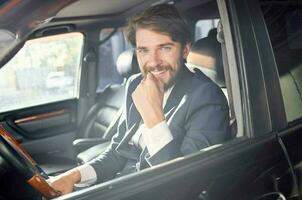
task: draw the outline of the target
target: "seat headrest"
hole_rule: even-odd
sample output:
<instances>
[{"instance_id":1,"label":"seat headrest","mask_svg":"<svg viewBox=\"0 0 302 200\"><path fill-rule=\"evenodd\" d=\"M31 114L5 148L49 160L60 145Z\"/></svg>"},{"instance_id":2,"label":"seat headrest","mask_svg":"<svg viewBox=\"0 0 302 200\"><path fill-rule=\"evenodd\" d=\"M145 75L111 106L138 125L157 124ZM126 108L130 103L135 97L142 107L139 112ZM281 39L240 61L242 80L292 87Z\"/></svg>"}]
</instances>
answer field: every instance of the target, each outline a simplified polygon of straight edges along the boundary
<instances>
[{"instance_id":1,"label":"seat headrest","mask_svg":"<svg viewBox=\"0 0 302 200\"><path fill-rule=\"evenodd\" d=\"M120 75L125 78L127 78L134 74L139 72L139 69L136 56L135 57L134 50L132 49L128 50L127 50L121 53L118 58L116 64L117 70Z\"/></svg>"},{"instance_id":2,"label":"seat headrest","mask_svg":"<svg viewBox=\"0 0 302 200\"><path fill-rule=\"evenodd\" d=\"M217 29L212 29L209 33L207 37L198 40L194 43L193 44L191 49L187 58L187 65L189 69L196 68L200 70L217 84L221 87L225 87L225 82L223 64L222 59L221 48L220 44L217 40Z\"/></svg>"}]
</instances>

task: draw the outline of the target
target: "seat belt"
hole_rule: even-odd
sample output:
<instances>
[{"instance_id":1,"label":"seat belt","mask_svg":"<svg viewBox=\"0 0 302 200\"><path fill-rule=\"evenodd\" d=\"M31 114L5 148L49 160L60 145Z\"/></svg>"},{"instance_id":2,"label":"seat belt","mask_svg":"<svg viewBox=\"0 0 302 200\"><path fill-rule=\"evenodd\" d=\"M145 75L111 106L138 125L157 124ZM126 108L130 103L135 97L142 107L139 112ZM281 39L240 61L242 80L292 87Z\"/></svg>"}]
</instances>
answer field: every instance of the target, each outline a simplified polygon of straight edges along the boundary
<instances>
[{"instance_id":1,"label":"seat belt","mask_svg":"<svg viewBox=\"0 0 302 200\"><path fill-rule=\"evenodd\" d=\"M106 130L105 133L104 133L102 138L110 140L117 131L118 126L120 117L121 117L123 111L123 107L125 106L121 106L116 114L114 118L109 125Z\"/></svg>"},{"instance_id":2,"label":"seat belt","mask_svg":"<svg viewBox=\"0 0 302 200\"><path fill-rule=\"evenodd\" d=\"M222 56L223 63L224 69L225 80L227 88L227 92L229 101L230 115L230 124L232 136L233 138L236 137L237 131L237 123L235 114L234 110L232 90L231 84L230 73L229 68L227 55L224 37L222 24L220 20L218 23L217 30L217 39L221 46Z\"/></svg>"},{"instance_id":3,"label":"seat belt","mask_svg":"<svg viewBox=\"0 0 302 200\"><path fill-rule=\"evenodd\" d=\"M84 61L89 64L88 65L89 70L88 71L88 85L89 103L89 107L93 105L94 105L95 101L96 91L96 63L97 65L96 58L97 60L95 51L90 50L86 55L84 58Z\"/></svg>"},{"instance_id":4,"label":"seat belt","mask_svg":"<svg viewBox=\"0 0 302 200\"><path fill-rule=\"evenodd\" d=\"M91 50L86 53L86 54L83 59L84 62L87 63L88 73L87 71L87 76L82 76L81 78L81 82L84 82L88 84L88 86L87 91L85 88L85 93L81 94L78 103L77 125L79 128L82 123L82 120L86 117L86 113L89 108L93 105L94 105L96 92L96 84L94 81L96 80L95 75L96 77L96 66L97 60L95 52ZM84 137L83 136L78 130L76 136L78 138ZM82 88L79 89L82 90Z\"/></svg>"}]
</instances>

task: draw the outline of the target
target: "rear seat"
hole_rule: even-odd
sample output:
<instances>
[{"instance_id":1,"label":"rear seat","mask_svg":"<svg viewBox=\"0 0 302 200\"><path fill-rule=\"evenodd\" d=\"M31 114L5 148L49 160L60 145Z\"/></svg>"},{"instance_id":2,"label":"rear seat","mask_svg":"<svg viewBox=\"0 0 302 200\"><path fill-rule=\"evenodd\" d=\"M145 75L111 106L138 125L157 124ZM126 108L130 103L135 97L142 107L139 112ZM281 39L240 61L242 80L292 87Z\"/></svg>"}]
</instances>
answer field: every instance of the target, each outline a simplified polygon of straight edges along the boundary
<instances>
[{"instance_id":1,"label":"rear seat","mask_svg":"<svg viewBox=\"0 0 302 200\"><path fill-rule=\"evenodd\" d=\"M227 98L227 93L226 88L222 58L221 48L220 43L216 40L217 30L216 28L210 31L207 37L198 40L193 44L190 52L187 58L187 62L186 64L188 68L192 71L193 70L198 69L215 82L223 91Z\"/></svg>"},{"instance_id":2,"label":"rear seat","mask_svg":"<svg viewBox=\"0 0 302 200\"><path fill-rule=\"evenodd\" d=\"M111 85L106 88L99 96L96 102L97 102L88 112L85 118L81 124L79 131L84 137L80 139L76 139L73 143L78 153L77 158L78 163L84 163L90 160L98 155L104 151L109 144L112 137L116 132L118 122L121 112L121 107L123 103L125 92L125 83L127 78L134 74L139 72L137 61L135 55L133 54L133 50L127 50L120 55L117 60L116 67L117 65L117 70L121 76L123 76L125 80L122 85Z\"/></svg>"},{"instance_id":3,"label":"rear seat","mask_svg":"<svg viewBox=\"0 0 302 200\"><path fill-rule=\"evenodd\" d=\"M287 121L291 122L301 117L302 109L302 63L300 63L300 64L291 69L286 73L282 74L280 78L280 82L281 86L283 99L286 113Z\"/></svg>"}]
</instances>

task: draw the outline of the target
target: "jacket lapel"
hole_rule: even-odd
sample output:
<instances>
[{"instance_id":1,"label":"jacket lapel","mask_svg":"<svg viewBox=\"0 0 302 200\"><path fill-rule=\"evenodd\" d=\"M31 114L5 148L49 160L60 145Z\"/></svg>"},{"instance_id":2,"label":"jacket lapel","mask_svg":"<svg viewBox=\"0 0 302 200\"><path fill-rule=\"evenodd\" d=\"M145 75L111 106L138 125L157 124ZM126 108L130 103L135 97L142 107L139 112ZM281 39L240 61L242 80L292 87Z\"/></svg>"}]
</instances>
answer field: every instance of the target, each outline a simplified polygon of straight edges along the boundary
<instances>
[{"instance_id":1,"label":"jacket lapel","mask_svg":"<svg viewBox=\"0 0 302 200\"><path fill-rule=\"evenodd\" d=\"M117 146L116 151L117 151L122 155L125 157L132 159L137 159L140 153L139 149L133 144L131 140L133 136L137 131L139 127L141 121L141 117L134 104L133 102L130 107L129 114L128 126L130 127L126 133L125 134L119 145Z\"/></svg>"},{"instance_id":2,"label":"jacket lapel","mask_svg":"<svg viewBox=\"0 0 302 200\"><path fill-rule=\"evenodd\" d=\"M126 122L127 126L127 130L123 138L120 143L116 148L116 151L121 155L130 159L137 159L140 153L138 149L131 143L131 139L138 129L139 126L141 121L141 117L132 100L132 96L131 95L139 83L141 79L142 78L137 78L139 79L133 80L135 81L132 86L128 88L127 100L128 108L126 112L127 117Z\"/></svg>"},{"instance_id":3,"label":"jacket lapel","mask_svg":"<svg viewBox=\"0 0 302 200\"><path fill-rule=\"evenodd\" d=\"M119 144L116 148L115 150L121 155L125 157L130 159L134 159L136 160L140 154L140 152L138 148L136 148L134 144L130 143L132 137L136 132L138 129L140 123L138 122L136 123L134 123L130 129L125 133L125 135Z\"/></svg>"},{"instance_id":4,"label":"jacket lapel","mask_svg":"<svg viewBox=\"0 0 302 200\"><path fill-rule=\"evenodd\" d=\"M164 108L165 118L166 116L166 121L168 121L174 112L176 108L179 104L184 95L188 90L191 82L192 77L192 73L188 71L186 66L183 66L182 70L179 76L177 77L175 86L174 87L171 92L171 93L168 98L166 104Z\"/></svg>"},{"instance_id":5,"label":"jacket lapel","mask_svg":"<svg viewBox=\"0 0 302 200\"><path fill-rule=\"evenodd\" d=\"M132 102L129 109L128 118L128 127L132 127L133 125L134 124L141 121L141 117L137 109L136 108L135 104Z\"/></svg>"}]
</instances>

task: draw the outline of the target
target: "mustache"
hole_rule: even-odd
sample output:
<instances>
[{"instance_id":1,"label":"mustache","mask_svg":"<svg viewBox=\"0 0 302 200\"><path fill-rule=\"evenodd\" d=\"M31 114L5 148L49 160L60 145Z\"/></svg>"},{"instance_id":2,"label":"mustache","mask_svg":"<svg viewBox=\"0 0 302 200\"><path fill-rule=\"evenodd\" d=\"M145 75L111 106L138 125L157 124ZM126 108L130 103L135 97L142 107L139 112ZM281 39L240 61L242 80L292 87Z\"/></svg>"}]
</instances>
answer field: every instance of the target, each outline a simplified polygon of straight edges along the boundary
<instances>
[{"instance_id":1,"label":"mustache","mask_svg":"<svg viewBox=\"0 0 302 200\"><path fill-rule=\"evenodd\" d=\"M145 74L146 73L154 71L164 71L162 70L169 71L167 70L171 71L175 71L174 70L170 65L157 65L155 66L146 66L144 72L145 70Z\"/></svg>"}]
</instances>

